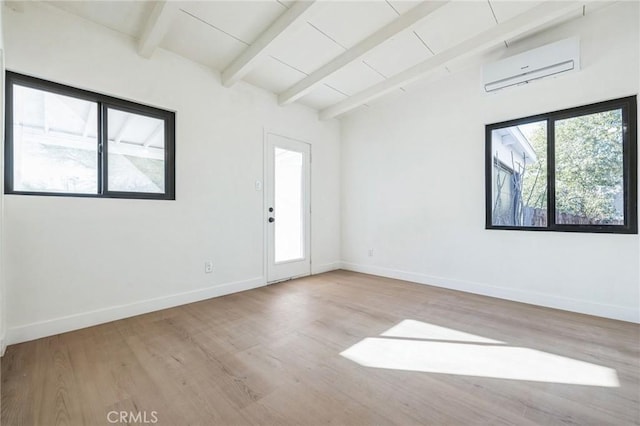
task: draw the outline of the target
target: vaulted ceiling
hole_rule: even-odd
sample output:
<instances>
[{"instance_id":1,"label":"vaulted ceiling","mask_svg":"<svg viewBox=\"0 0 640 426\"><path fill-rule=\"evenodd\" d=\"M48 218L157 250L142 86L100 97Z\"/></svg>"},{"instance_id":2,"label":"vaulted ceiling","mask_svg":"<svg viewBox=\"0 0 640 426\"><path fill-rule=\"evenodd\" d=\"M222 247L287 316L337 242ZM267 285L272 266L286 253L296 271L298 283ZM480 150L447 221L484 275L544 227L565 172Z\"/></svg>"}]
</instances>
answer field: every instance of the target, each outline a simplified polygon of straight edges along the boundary
<instances>
[{"instance_id":1,"label":"vaulted ceiling","mask_svg":"<svg viewBox=\"0 0 640 426\"><path fill-rule=\"evenodd\" d=\"M229 87L241 80L277 94L280 103L300 102L318 110L322 118L332 118L363 106L387 94L410 89L412 83L429 76L436 79L450 73L452 62L479 55L490 49L505 48L515 40L595 9L590 1L515 1L493 0L463 1L320 1L311 2L281 0L237 1L59 1L50 2L59 8L136 38L140 55L150 57L159 46L219 71L224 85Z\"/></svg>"}]
</instances>

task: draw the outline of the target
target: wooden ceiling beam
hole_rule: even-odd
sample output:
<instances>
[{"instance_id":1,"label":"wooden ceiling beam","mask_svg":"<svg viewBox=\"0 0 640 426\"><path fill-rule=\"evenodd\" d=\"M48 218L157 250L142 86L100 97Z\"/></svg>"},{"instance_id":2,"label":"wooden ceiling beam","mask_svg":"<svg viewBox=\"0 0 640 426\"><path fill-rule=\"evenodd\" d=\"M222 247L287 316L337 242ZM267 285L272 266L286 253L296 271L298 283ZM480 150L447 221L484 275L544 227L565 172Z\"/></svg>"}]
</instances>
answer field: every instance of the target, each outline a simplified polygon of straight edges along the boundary
<instances>
[{"instance_id":1,"label":"wooden ceiling beam","mask_svg":"<svg viewBox=\"0 0 640 426\"><path fill-rule=\"evenodd\" d=\"M503 41L519 36L565 16L575 11L582 10L583 5L591 0L585 1L573 1L545 2L511 19L497 25L475 36L437 54L414 66L360 92L346 99L320 111L320 119L330 119L350 111L403 86L423 78L452 61L476 54L503 43Z\"/></svg>"},{"instance_id":2,"label":"wooden ceiling beam","mask_svg":"<svg viewBox=\"0 0 640 426\"><path fill-rule=\"evenodd\" d=\"M150 58L155 50L160 44L169 30L179 10L178 1L162 0L155 2L153 10L147 21L139 40L138 49L138 53L145 58Z\"/></svg>"},{"instance_id":3,"label":"wooden ceiling beam","mask_svg":"<svg viewBox=\"0 0 640 426\"><path fill-rule=\"evenodd\" d=\"M291 27L295 24L301 21L303 17L315 2L315 0L309 1L296 1L290 8L274 21L272 25L259 35L257 39L238 56L231 63L222 73L222 84L227 87L230 87L240 80L253 69L256 63L266 55L270 46Z\"/></svg>"},{"instance_id":4,"label":"wooden ceiling beam","mask_svg":"<svg viewBox=\"0 0 640 426\"><path fill-rule=\"evenodd\" d=\"M446 4L448 1L427 1L415 7L380 29L353 47L320 68L285 91L278 95L279 105L285 105L295 101L307 94L320 84L327 78L339 70L351 63L360 59L365 55L376 47L400 33L411 28L435 11Z\"/></svg>"}]
</instances>

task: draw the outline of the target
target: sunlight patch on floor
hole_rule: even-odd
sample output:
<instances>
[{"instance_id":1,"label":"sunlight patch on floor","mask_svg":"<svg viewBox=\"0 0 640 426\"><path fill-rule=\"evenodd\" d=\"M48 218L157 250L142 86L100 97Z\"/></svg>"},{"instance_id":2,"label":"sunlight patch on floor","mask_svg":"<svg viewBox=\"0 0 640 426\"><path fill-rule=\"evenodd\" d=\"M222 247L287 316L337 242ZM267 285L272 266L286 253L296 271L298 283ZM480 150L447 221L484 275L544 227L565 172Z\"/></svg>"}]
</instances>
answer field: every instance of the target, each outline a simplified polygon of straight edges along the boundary
<instances>
[{"instance_id":1,"label":"sunlight patch on floor","mask_svg":"<svg viewBox=\"0 0 640 426\"><path fill-rule=\"evenodd\" d=\"M509 346L497 341L413 320L405 320L382 334L383 337L370 337L362 340L341 353L342 356L366 367L421 372L553 383L609 387L619 387L618 375L614 369L530 348Z\"/></svg>"},{"instance_id":2,"label":"sunlight patch on floor","mask_svg":"<svg viewBox=\"0 0 640 426\"><path fill-rule=\"evenodd\" d=\"M414 320L405 319L398 324L381 334L381 336L388 337L396 337L416 339L442 340L478 343L489 343L502 344L503 342L444 327Z\"/></svg>"}]
</instances>

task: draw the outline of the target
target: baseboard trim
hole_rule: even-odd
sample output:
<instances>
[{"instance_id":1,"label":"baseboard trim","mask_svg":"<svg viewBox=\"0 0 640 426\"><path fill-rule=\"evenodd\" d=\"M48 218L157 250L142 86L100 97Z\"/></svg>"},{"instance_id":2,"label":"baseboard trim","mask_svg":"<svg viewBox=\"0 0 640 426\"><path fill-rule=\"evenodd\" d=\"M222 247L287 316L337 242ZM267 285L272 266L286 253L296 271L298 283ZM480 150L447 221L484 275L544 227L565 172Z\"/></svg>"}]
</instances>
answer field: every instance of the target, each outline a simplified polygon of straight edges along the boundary
<instances>
[{"instance_id":1,"label":"baseboard trim","mask_svg":"<svg viewBox=\"0 0 640 426\"><path fill-rule=\"evenodd\" d=\"M341 269L342 263L340 262L330 262L332 263L328 263L317 265L312 265L312 275L320 274L323 273L335 270Z\"/></svg>"},{"instance_id":2,"label":"baseboard trim","mask_svg":"<svg viewBox=\"0 0 640 426\"><path fill-rule=\"evenodd\" d=\"M233 282L196 290L141 301L123 305L119 305L87 312L66 316L7 329L2 349L4 353L4 342L8 345L19 343L84 328L121 319L177 306L248 290L266 285L265 277L257 277L248 280Z\"/></svg>"},{"instance_id":3,"label":"baseboard trim","mask_svg":"<svg viewBox=\"0 0 640 426\"><path fill-rule=\"evenodd\" d=\"M530 304L607 318L631 322L640 323L640 311L637 309L614 305L603 304L577 299L566 298L548 294L495 286L482 283L444 278L413 272L392 269L369 265L365 265L346 262L341 262L341 269L407 281L470 293Z\"/></svg>"}]
</instances>

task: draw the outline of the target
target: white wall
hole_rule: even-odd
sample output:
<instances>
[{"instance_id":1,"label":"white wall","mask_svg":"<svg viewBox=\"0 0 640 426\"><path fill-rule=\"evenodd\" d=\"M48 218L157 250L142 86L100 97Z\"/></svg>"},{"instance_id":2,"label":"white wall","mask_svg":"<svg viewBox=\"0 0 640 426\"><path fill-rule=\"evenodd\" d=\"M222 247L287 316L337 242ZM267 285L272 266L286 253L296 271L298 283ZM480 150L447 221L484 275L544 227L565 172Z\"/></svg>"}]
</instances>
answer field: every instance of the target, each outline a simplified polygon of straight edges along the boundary
<instances>
[{"instance_id":1,"label":"white wall","mask_svg":"<svg viewBox=\"0 0 640 426\"><path fill-rule=\"evenodd\" d=\"M6 298L10 301L7 314L9 344L159 308L264 285L263 244L263 193L254 190L254 181L263 178L263 129L312 143L313 158L312 171L312 251L313 273L337 268L340 260L339 219L339 122L319 122L316 112L298 105L280 108L274 95L242 83L231 89L221 87L218 73L163 50L158 50L150 61L137 56L135 40L73 16L48 5L25 3L23 14L5 10L5 56L8 69L75 86L176 111L176 201L156 201L5 195ZM204 260L213 260L214 274L204 274Z\"/></svg>"},{"instance_id":2,"label":"white wall","mask_svg":"<svg viewBox=\"0 0 640 426\"><path fill-rule=\"evenodd\" d=\"M0 143L0 356L4 355L6 344L5 336L6 334L6 322L5 318L6 314L5 301L4 293L5 293L3 258L2 239L3 241L3 204L4 198L3 194L4 182L4 149ZM3 25L2 26L3 4L0 4L0 138L3 139L4 131L4 54Z\"/></svg>"},{"instance_id":3,"label":"white wall","mask_svg":"<svg viewBox=\"0 0 640 426\"><path fill-rule=\"evenodd\" d=\"M312 143L313 221L312 256L314 273L335 268L342 257L345 268L627 320L639 321L640 241L638 236L498 231L484 231L484 124L638 93L638 2L618 4L510 47L509 55L575 34L582 35L583 72L488 96L481 94L479 69L470 69L343 119L342 131L338 122L318 122L316 113L300 105L278 108L275 96L242 83L230 90L221 87L217 73L160 49L147 61L135 53L135 40L77 18L48 5L25 3L23 14L4 8L5 56L8 69L177 111L177 198L176 202L16 196L4 196L5 295L0 282L0 302L10 300L6 309L7 341L12 343L264 284L263 245L263 193L254 191L254 181L263 177L263 128ZM215 273L204 275L204 260L214 260ZM495 265L496 252L503 261Z\"/></svg>"},{"instance_id":4,"label":"white wall","mask_svg":"<svg viewBox=\"0 0 640 426\"><path fill-rule=\"evenodd\" d=\"M353 114L342 120L342 253L345 268L510 299L631 321L640 321L640 243L638 235L618 235L485 230L484 147L484 124L497 122L639 93L639 15L637 2L620 2L514 45L506 52L496 52L485 60L492 60L574 35L581 36L583 71L490 95L482 95L480 69L476 66L387 102ZM369 248L374 249L374 257L367 256Z\"/></svg>"}]
</instances>

